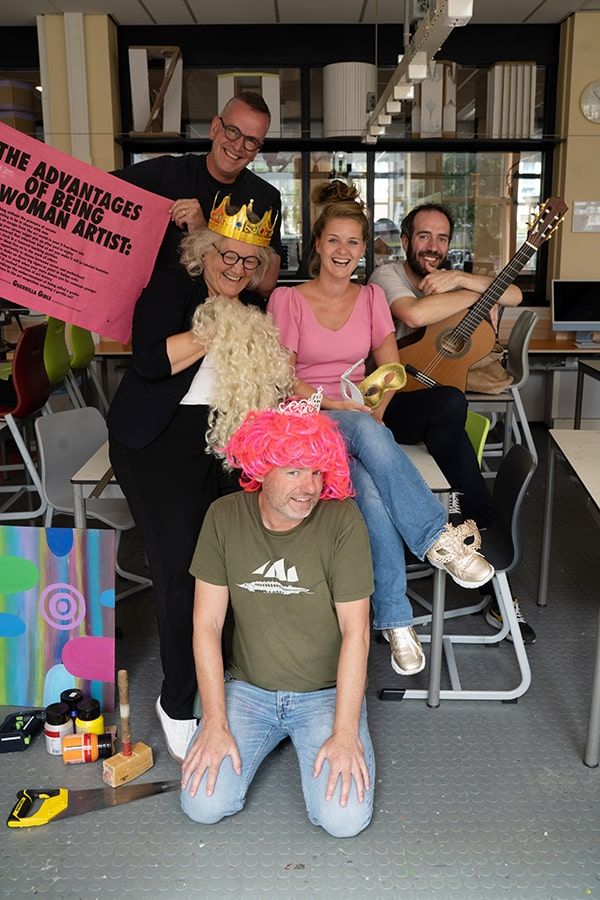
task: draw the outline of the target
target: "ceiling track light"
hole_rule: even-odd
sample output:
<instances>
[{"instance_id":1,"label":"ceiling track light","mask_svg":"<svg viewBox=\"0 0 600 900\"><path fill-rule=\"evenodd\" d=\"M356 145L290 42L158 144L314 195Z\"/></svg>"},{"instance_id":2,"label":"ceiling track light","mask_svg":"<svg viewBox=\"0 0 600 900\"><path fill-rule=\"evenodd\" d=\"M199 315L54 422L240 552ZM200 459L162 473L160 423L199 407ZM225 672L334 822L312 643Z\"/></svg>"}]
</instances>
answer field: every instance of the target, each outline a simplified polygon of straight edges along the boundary
<instances>
[{"instance_id":1,"label":"ceiling track light","mask_svg":"<svg viewBox=\"0 0 600 900\"><path fill-rule=\"evenodd\" d=\"M380 134L385 132L385 128L379 125L380 114L394 115L394 110L387 107L388 102L400 101L414 98L414 87L409 81L425 80L428 76L427 63L432 60L454 28L466 25L472 16L473 0L430 0L428 11L420 22L408 45L400 56L398 64L367 121L362 138L365 143L373 143ZM412 92L410 97L404 92L408 87ZM412 72L423 76L418 78L411 74L411 65ZM382 127L381 133L373 130L378 127ZM423 74L423 59L425 72Z\"/></svg>"}]
</instances>

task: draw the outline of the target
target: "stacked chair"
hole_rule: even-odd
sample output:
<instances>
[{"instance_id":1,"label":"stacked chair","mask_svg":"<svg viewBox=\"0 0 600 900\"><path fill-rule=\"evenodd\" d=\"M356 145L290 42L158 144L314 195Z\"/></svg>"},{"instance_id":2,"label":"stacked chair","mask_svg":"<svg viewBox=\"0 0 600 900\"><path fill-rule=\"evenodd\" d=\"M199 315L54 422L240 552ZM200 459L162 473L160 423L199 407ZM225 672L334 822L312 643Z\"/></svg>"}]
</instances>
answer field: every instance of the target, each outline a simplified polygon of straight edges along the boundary
<instances>
[{"instance_id":1,"label":"stacked chair","mask_svg":"<svg viewBox=\"0 0 600 900\"><path fill-rule=\"evenodd\" d=\"M74 510L73 494L70 478L108 439L107 427L101 413L93 407L83 407L40 417L35 424L41 468L42 489L47 505L45 517L45 526L50 527L56 512L73 516ZM151 586L152 582L148 579L122 569L118 562L118 551L122 533L135 525L126 500L120 491L120 495L86 500L86 514L89 519L100 521L116 531L116 573L124 579L133 582L135 586L117 594L118 600Z\"/></svg>"},{"instance_id":2,"label":"stacked chair","mask_svg":"<svg viewBox=\"0 0 600 900\"><path fill-rule=\"evenodd\" d=\"M31 455L26 429L33 417L41 412L48 401L50 386L44 362L44 350L47 328L46 324L38 324L25 329L19 338L10 368L10 376L16 397L14 402L0 407L0 439L3 443L11 437L23 463L4 467L8 472L23 468L30 481L20 485L0 485L0 494L11 494L0 507L0 521L32 520L45 513L47 505L41 481ZM37 493L38 501L36 508L25 510L12 510L14 503L26 493Z\"/></svg>"},{"instance_id":3,"label":"stacked chair","mask_svg":"<svg viewBox=\"0 0 600 900\"><path fill-rule=\"evenodd\" d=\"M70 348L70 371L66 376L76 397L78 406L82 407L86 405L82 390L79 386L78 380L81 379L83 384L88 377L92 382L96 392L101 410L106 415L108 411L109 404L97 374L92 363L94 358L95 347L92 335L88 330L78 326L69 324L66 331L67 344Z\"/></svg>"}]
</instances>

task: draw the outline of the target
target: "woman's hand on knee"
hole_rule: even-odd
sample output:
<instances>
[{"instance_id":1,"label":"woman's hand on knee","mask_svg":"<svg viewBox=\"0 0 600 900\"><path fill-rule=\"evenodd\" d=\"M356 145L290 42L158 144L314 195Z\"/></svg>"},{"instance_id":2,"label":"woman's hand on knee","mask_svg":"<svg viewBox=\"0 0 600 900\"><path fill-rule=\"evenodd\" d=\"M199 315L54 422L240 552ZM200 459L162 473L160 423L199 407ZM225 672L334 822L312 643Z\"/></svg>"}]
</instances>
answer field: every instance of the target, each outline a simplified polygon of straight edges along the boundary
<instances>
[{"instance_id":1,"label":"woman's hand on knee","mask_svg":"<svg viewBox=\"0 0 600 900\"><path fill-rule=\"evenodd\" d=\"M187 788L188 792L191 797L195 796L203 776L207 771L206 795L211 796L214 791L217 778L221 764L228 755L231 759L232 767L237 775L241 774L242 767L240 754L236 742L228 728L222 725L208 726L204 723L196 739L187 754L182 769L182 788Z\"/></svg>"},{"instance_id":2,"label":"woman's hand on knee","mask_svg":"<svg viewBox=\"0 0 600 900\"><path fill-rule=\"evenodd\" d=\"M371 415L371 410L365 405L352 400L339 400L327 399L327 409L339 411L357 411ZM325 408L325 407L322 403L322 407Z\"/></svg>"}]
</instances>

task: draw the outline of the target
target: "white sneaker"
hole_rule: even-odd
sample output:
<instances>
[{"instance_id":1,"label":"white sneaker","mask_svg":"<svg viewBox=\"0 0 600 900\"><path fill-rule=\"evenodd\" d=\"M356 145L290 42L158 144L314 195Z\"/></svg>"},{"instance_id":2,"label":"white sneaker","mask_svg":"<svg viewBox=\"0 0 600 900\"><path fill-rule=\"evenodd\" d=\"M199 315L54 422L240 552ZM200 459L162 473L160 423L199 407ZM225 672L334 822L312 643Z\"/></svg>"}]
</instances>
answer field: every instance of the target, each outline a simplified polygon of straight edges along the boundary
<instances>
[{"instance_id":1,"label":"white sneaker","mask_svg":"<svg viewBox=\"0 0 600 900\"><path fill-rule=\"evenodd\" d=\"M155 705L155 710L163 731L165 738L168 752L178 763L183 763L184 757L190 742L197 728L197 721L195 718L183 720L174 719L167 715L161 704L160 694Z\"/></svg>"},{"instance_id":2,"label":"white sneaker","mask_svg":"<svg viewBox=\"0 0 600 900\"><path fill-rule=\"evenodd\" d=\"M412 626L383 629L383 635L390 645L391 655L391 666L398 675L412 675L421 672L426 664L425 655L417 633Z\"/></svg>"}]
</instances>

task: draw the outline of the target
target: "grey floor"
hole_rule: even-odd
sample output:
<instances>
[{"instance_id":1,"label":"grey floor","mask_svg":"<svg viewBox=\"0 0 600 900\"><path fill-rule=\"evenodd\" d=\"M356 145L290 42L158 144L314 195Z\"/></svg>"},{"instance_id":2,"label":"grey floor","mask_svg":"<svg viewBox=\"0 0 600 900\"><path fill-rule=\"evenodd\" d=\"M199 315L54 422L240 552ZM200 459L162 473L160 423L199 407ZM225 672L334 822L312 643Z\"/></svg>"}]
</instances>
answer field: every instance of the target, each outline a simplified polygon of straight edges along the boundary
<instances>
[{"instance_id":1,"label":"grey floor","mask_svg":"<svg viewBox=\"0 0 600 900\"><path fill-rule=\"evenodd\" d=\"M372 825L356 839L340 840L329 837L306 820L294 751L285 743L266 760L251 789L243 812L212 827L199 827L184 818L176 793L31 829L0 831L0 893L5 896L102 897L214 896L275 897L521 898L535 900L600 898L600 769L589 769L582 763L598 616L600 529L587 507L583 493L558 467L550 603L545 610L535 605L545 468L539 465L525 506L526 543L524 560L512 584L539 639L528 650L533 672L532 688L515 704L447 701L434 711L422 701L379 702L379 688L410 683L391 672L386 645L372 643L368 708L378 765L375 810ZM166 753L153 709L160 679L151 591L121 602L117 620L125 635L118 643L118 665L130 669L133 733L154 748L155 766L143 779L177 779L180 770ZM24 786L96 787L101 784L99 764L66 768L47 754L40 738L27 752L1 755L3 801L7 815L17 790ZM468 647L460 651L466 687L480 683L508 687L516 682L508 645L495 649ZM466 626L474 630L489 630L481 615ZM448 592L450 605L466 594L452 585ZM546 433L538 427L535 438L545 456ZM128 550L138 561L142 558L133 535ZM424 686L427 671L411 681Z\"/></svg>"}]
</instances>

